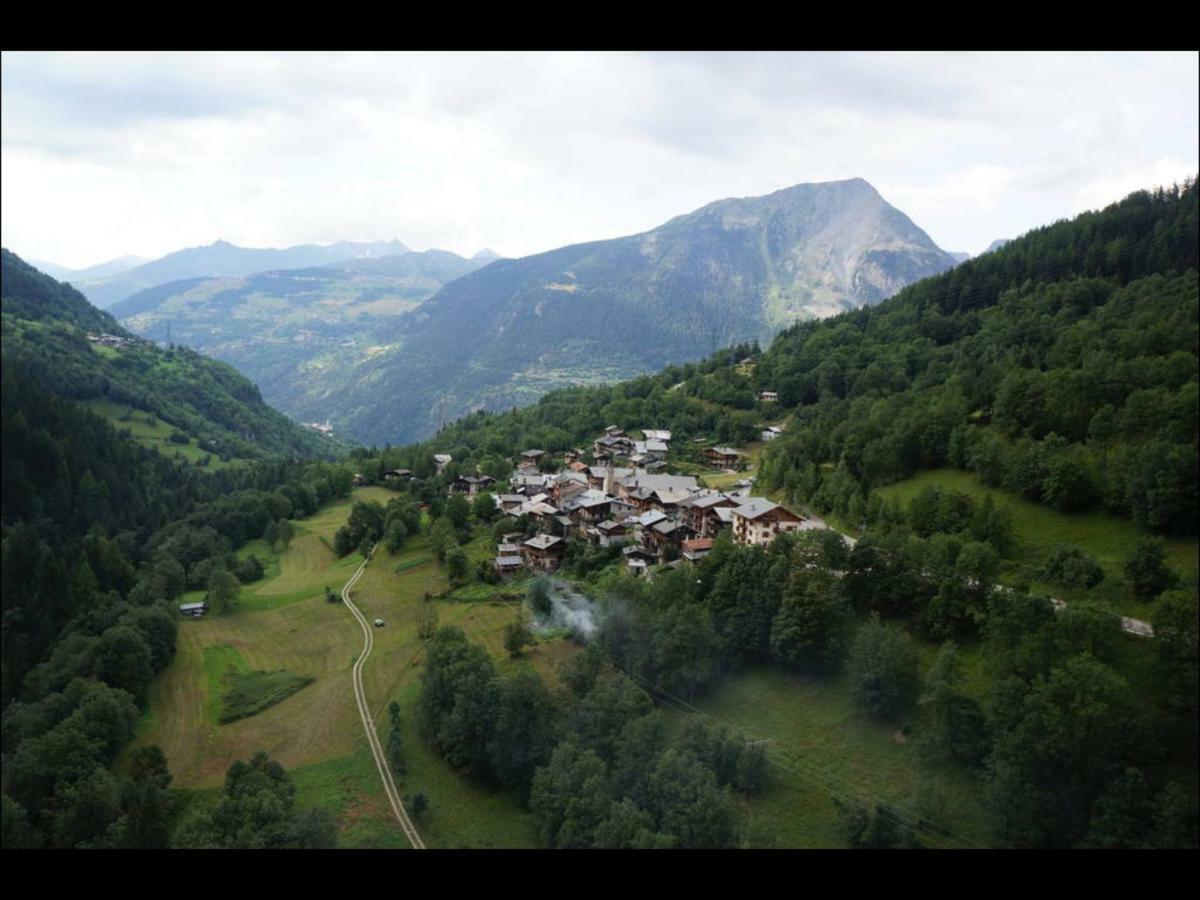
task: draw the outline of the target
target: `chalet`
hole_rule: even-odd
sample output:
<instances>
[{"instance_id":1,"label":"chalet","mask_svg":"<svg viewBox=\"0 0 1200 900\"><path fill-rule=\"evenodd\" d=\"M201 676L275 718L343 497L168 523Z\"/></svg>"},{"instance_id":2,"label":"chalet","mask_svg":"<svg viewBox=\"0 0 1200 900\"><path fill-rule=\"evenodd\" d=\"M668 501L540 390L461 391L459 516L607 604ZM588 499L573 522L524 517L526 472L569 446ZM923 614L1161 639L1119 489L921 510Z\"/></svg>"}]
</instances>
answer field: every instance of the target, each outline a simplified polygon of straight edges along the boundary
<instances>
[{"instance_id":1,"label":"chalet","mask_svg":"<svg viewBox=\"0 0 1200 900\"><path fill-rule=\"evenodd\" d=\"M452 456L448 454L434 454L433 458L435 463L437 474L441 474L446 466L452 461Z\"/></svg>"},{"instance_id":2,"label":"chalet","mask_svg":"<svg viewBox=\"0 0 1200 900\"><path fill-rule=\"evenodd\" d=\"M712 538L699 538L701 539L684 540L681 545L681 558L693 563L697 562L710 552L714 542Z\"/></svg>"},{"instance_id":3,"label":"chalet","mask_svg":"<svg viewBox=\"0 0 1200 900\"><path fill-rule=\"evenodd\" d=\"M495 484L495 479L490 476L460 476L453 481L450 486L450 493L464 494L470 496L474 496Z\"/></svg>"},{"instance_id":4,"label":"chalet","mask_svg":"<svg viewBox=\"0 0 1200 900\"><path fill-rule=\"evenodd\" d=\"M760 436L762 441L771 441L783 434L783 429L778 426L770 426L762 431Z\"/></svg>"},{"instance_id":5,"label":"chalet","mask_svg":"<svg viewBox=\"0 0 1200 900\"><path fill-rule=\"evenodd\" d=\"M539 449L530 449L522 452L520 456L521 461L525 463L531 463L536 466L546 454L546 451Z\"/></svg>"},{"instance_id":6,"label":"chalet","mask_svg":"<svg viewBox=\"0 0 1200 900\"><path fill-rule=\"evenodd\" d=\"M411 478L413 474L410 469L397 469L387 470L383 472L383 477L385 481L394 481L403 480Z\"/></svg>"},{"instance_id":7,"label":"chalet","mask_svg":"<svg viewBox=\"0 0 1200 900\"><path fill-rule=\"evenodd\" d=\"M498 507L504 512L508 512L514 510L518 510L529 498L523 495L517 494L501 494L496 497Z\"/></svg>"},{"instance_id":8,"label":"chalet","mask_svg":"<svg viewBox=\"0 0 1200 900\"><path fill-rule=\"evenodd\" d=\"M804 519L782 506L760 497L749 499L732 511L733 523L733 534L735 542L748 545L768 545L779 534L800 530Z\"/></svg>"},{"instance_id":9,"label":"chalet","mask_svg":"<svg viewBox=\"0 0 1200 900\"><path fill-rule=\"evenodd\" d=\"M652 441L660 441L664 443L669 443L672 438L672 433L668 430L655 430L645 429L643 433L644 438L647 442Z\"/></svg>"},{"instance_id":10,"label":"chalet","mask_svg":"<svg viewBox=\"0 0 1200 900\"><path fill-rule=\"evenodd\" d=\"M722 468L734 468L738 465L739 456L738 452L732 448L726 447L711 447L703 450L703 455L708 462L713 465Z\"/></svg>"},{"instance_id":11,"label":"chalet","mask_svg":"<svg viewBox=\"0 0 1200 900\"><path fill-rule=\"evenodd\" d=\"M720 508L731 509L739 505L738 501L718 491L710 491L703 494L693 496L690 500L681 506L685 520L692 531L703 538L713 535L728 523L722 523L717 512Z\"/></svg>"},{"instance_id":12,"label":"chalet","mask_svg":"<svg viewBox=\"0 0 1200 900\"><path fill-rule=\"evenodd\" d=\"M637 545L625 547L622 552L629 573L636 576L645 574L650 567L657 563L657 558Z\"/></svg>"},{"instance_id":13,"label":"chalet","mask_svg":"<svg viewBox=\"0 0 1200 900\"><path fill-rule=\"evenodd\" d=\"M776 403L778 400L778 396L777 392L771 391L762 391L759 395L760 402L765 403Z\"/></svg>"},{"instance_id":14,"label":"chalet","mask_svg":"<svg viewBox=\"0 0 1200 900\"><path fill-rule=\"evenodd\" d=\"M600 491L588 490L571 498L564 503L563 510L578 524L582 527L598 523L607 518L610 512L612 499Z\"/></svg>"},{"instance_id":15,"label":"chalet","mask_svg":"<svg viewBox=\"0 0 1200 900\"><path fill-rule=\"evenodd\" d=\"M201 618L207 610L207 604L203 602L180 604L179 610L182 615L189 616L195 618Z\"/></svg>"},{"instance_id":16,"label":"chalet","mask_svg":"<svg viewBox=\"0 0 1200 900\"><path fill-rule=\"evenodd\" d=\"M521 570L524 565L523 558L519 555L509 555L498 555L494 561L494 566L498 574L502 576L509 576Z\"/></svg>"},{"instance_id":17,"label":"chalet","mask_svg":"<svg viewBox=\"0 0 1200 900\"><path fill-rule=\"evenodd\" d=\"M620 456L627 456L635 452L635 441L623 435L607 435L596 440L593 444L594 456L603 454L610 458Z\"/></svg>"},{"instance_id":18,"label":"chalet","mask_svg":"<svg viewBox=\"0 0 1200 900\"><path fill-rule=\"evenodd\" d=\"M564 538L568 538L575 527L575 522L568 516L561 513L552 517L552 528L555 533Z\"/></svg>"},{"instance_id":19,"label":"chalet","mask_svg":"<svg viewBox=\"0 0 1200 900\"><path fill-rule=\"evenodd\" d=\"M550 477L539 473L537 474L518 474L510 478L510 485L514 493L524 494L528 497L536 494L545 492Z\"/></svg>"},{"instance_id":20,"label":"chalet","mask_svg":"<svg viewBox=\"0 0 1200 900\"><path fill-rule=\"evenodd\" d=\"M589 489L589 481L586 475L580 473L568 471L552 476L548 486L548 490L558 503L562 504L569 498L585 492Z\"/></svg>"},{"instance_id":21,"label":"chalet","mask_svg":"<svg viewBox=\"0 0 1200 900\"><path fill-rule=\"evenodd\" d=\"M611 520L606 520L595 526L595 531L598 537L598 545L606 547L625 542L628 535L628 526L623 522L618 522Z\"/></svg>"},{"instance_id":22,"label":"chalet","mask_svg":"<svg viewBox=\"0 0 1200 900\"><path fill-rule=\"evenodd\" d=\"M520 545L515 542L505 541L497 544L497 556L512 556L519 555L521 551Z\"/></svg>"},{"instance_id":23,"label":"chalet","mask_svg":"<svg viewBox=\"0 0 1200 900\"><path fill-rule=\"evenodd\" d=\"M587 463L578 460L570 463L568 467L570 471L584 474L586 476L589 467Z\"/></svg>"},{"instance_id":24,"label":"chalet","mask_svg":"<svg viewBox=\"0 0 1200 900\"><path fill-rule=\"evenodd\" d=\"M606 426L606 435L612 437L622 437L626 436L626 431L614 425Z\"/></svg>"},{"instance_id":25,"label":"chalet","mask_svg":"<svg viewBox=\"0 0 1200 900\"><path fill-rule=\"evenodd\" d=\"M363 486L367 484L366 478L360 473L355 473L352 477L352 485L357 486Z\"/></svg>"},{"instance_id":26,"label":"chalet","mask_svg":"<svg viewBox=\"0 0 1200 900\"><path fill-rule=\"evenodd\" d=\"M660 557L666 556L668 545L679 546L690 534L685 525L667 517L644 530L644 546Z\"/></svg>"},{"instance_id":27,"label":"chalet","mask_svg":"<svg viewBox=\"0 0 1200 900\"><path fill-rule=\"evenodd\" d=\"M544 534L540 534L522 544L522 555L530 567L549 572L556 569L565 551L565 543L561 537Z\"/></svg>"}]
</instances>

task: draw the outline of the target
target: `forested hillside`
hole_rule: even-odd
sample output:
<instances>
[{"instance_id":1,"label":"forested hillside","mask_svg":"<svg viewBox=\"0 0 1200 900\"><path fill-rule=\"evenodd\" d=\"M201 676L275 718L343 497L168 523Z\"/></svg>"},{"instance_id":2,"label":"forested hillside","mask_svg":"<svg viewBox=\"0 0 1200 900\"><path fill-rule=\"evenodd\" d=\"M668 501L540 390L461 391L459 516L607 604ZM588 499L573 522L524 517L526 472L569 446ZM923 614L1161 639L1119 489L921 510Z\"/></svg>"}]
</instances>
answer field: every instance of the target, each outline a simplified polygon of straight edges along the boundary
<instances>
[{"instance_id":1,"label":"forested hillside","mask_svg":"<svg viewBox=\"0 0 1200 900\"><path fill-rule=\"evenodd\" d=\"M194 439L208 454L225 459L261 458L273 454L304 457L331 456L345 446L299 426L265 404L257 388L230 367L185 348L162 349L127 332L108 314L94 308L79 292L36 271L5 249L0 274L0 306L3 322L3 353L5 361L18 366L56 395L81 401L102 400L127 408L129 414L150 413L176 428L184 444ZM105 341L89 340L89 334L110 336Z\"/></svg>"}]
</instances>

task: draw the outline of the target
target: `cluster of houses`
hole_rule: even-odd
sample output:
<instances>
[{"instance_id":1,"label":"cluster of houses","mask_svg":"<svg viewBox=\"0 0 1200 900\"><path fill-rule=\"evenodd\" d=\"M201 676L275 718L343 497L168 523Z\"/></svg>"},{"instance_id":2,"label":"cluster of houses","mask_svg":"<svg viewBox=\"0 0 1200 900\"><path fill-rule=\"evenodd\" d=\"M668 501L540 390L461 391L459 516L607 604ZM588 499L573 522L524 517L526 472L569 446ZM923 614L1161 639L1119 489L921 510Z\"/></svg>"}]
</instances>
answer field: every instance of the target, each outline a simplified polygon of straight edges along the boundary
<instances>
[{"instance_id":1,"label":"cluster of houses","mask_svg":"<svg viewBox=\"0 0 1200 900\"><path fill-rule=\"evenodd\" d=\"M89 332L87 335L87 340L93 343L113 348L122 349L140 342L134 339L108 333L95 333Z\"/></svg>"},{"instance_id":2,"label":"cluster of houses","mask_svg":"<svg viewBox=\"0 0 1200 900\"><path fill-rule=\"evenodd\" d=\"M585 462L579 449L565 454L563 467L554 473L539 470L547 452L536 449L525 451L505 493L496 493L496 501L503 514L515 520L528 516L537 521L539 534L525 541L520 533L508 534L498 546L494 564L501 576L525 569L553 571L560 565L569 540L578 537L600 547L620 545L628 569L638 575L655 566L696 562L709 552L718 533L728 528L735 542L751 545L768 545L776 535L818 526L785 507L761 497L748 496L752 481L738 481L730 493L701 487L694 476L667 473L665 459L671 438L670 432L646 430L639 441L612 427L593 443L593 463ZM472 495L482 490L495 491L494 480L487 476L458 478L450 490ZM713 447L703 452L707 460L723 469L736 466L739 454L729 447Z\"/></svg>"}]
</instances>

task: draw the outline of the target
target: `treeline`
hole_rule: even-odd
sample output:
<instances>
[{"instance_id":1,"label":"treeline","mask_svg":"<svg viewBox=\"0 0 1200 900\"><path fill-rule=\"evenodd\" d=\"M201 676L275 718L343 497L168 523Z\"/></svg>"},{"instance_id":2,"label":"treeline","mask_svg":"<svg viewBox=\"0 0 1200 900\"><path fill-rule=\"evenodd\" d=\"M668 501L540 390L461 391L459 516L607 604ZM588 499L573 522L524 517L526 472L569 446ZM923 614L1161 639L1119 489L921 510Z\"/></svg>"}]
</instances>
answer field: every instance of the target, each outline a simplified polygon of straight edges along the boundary
<instances>
[{"instance_id":1,"label":"treeline","mask_svg":"<svg viewBox=\"0 0 1200 900\"><path fill-rule=\"evenodd\" d=\"M589 648L566 664L562 677L569 689L563 693L551 692L536 673L527 669L507 678L498 677L487 650L470 643L461 629L446 627L438 630L429 644L419 709L421 732L451 763L488 782L510 790L537 815L545 847L565 848L728 847L737 844L735 792L760 791L766 778L766 757L738 735L697 722L688 723L679 735L670 739L661 714L655 711L649 695L629 678L608 670L597 648Z\"/></svg>"}]
</instances>

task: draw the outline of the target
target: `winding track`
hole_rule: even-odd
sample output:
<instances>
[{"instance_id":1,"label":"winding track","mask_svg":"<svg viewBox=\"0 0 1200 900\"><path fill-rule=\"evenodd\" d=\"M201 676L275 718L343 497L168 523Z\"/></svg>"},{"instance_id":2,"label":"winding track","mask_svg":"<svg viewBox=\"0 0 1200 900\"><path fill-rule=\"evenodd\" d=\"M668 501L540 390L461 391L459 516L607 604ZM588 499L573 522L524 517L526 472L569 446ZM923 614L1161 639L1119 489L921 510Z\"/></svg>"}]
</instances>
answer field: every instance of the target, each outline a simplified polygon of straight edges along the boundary
<instances>
[{"instance_id":1,"label":"winding track","mask_svg":"<svg viewBox=\"0 0 1200 900\"><path fill-rule=\"evenodd\" d=\"M355 697L370 747L392 809L402 829L414 849L425 849L425 845L403 806L371 717L362 681L362 669L373 648L373 630L366 618L351 600L350 590L361 576L370 557L368 556L357 569L342 590L342 600L358 621L364 632L364 650L355 661L352 672ZM372 555L379 544L371 549Z\"/></svg>"}]
</instances>

